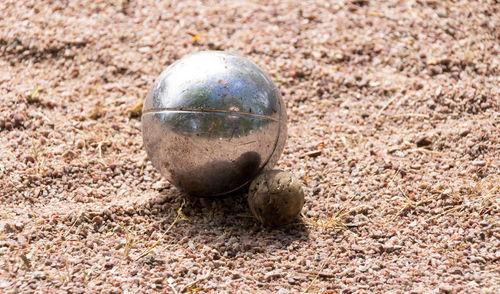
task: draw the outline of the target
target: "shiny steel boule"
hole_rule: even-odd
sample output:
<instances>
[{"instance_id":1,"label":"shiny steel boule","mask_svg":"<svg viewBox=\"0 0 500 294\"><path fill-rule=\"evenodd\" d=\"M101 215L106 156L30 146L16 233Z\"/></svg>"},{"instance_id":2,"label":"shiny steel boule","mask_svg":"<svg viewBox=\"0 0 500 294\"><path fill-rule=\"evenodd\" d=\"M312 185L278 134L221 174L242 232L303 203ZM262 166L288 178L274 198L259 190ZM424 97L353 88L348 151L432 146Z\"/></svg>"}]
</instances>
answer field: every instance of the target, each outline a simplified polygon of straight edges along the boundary
<instances>
[{"instance_id":1,"label":"shiny steel boule","mask_svg":"<svg viewBox=\"0 0 500 294\"><path fill-rule=\"evenodd\" d=\"M159 77L149 91L143 106L142 125L144 145L154 167L173 184L191 195L207 197L224 195L245 187L262 169L271 169L279 158L283 150L287 134L287 117L284 103L270 78L254 64L246 59L229 53L216 51L206 51L187 56L168 67Z\"/></svg>"}]
</instances>

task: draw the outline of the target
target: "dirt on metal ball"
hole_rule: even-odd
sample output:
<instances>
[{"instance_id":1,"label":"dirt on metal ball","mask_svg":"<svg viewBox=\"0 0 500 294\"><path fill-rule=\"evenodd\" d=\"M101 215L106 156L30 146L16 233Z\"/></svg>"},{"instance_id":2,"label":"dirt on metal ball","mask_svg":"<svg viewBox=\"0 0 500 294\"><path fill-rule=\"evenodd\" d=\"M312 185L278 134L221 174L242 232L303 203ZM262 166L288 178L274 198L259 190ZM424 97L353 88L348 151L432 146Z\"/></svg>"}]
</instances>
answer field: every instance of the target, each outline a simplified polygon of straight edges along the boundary
<instances>
[{"instance_id":1,"label":"dirt on metal ball","mask_svg":"<svg viewBox=\"0 0 500 294\"><path fill-rule=\"evenodd\" d=\"M168 67L159 77L149 91L143 106L142 127L144 144L148 155L154 167L173 184L188 193L196 196L211 197L230 193L248 185L257 174L266 169L272 168L282 153L287 134L285 105L272 81L268 75L247 59L229 53L217 51L206 51L187 56Z\"/></svg>"},{"instance_id":2,"label":"dirt on metal ball","mask_svg":"<svg viewBox=\"0 0 500 294\"><path fill-rule=\"evenodd\" d=\"M254 179L250 186L248 196L248 204L253 215L263 224L271 226L280 226L291 223L297 219L304 204L304 193L300 182L289 173L278 170L270 170L262 173Z\"/></svg>"}]
</instances>

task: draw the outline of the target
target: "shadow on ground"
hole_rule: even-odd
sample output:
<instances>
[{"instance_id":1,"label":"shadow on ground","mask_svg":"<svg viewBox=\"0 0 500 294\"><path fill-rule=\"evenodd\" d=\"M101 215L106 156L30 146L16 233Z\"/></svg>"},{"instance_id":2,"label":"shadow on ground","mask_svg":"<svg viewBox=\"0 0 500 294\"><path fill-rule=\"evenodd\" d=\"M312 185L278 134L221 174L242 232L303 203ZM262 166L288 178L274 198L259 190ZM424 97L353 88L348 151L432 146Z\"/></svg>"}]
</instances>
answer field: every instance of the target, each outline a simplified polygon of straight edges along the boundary
<instances>
[{"instance_id":1,"label":"shadow on ground","mask_svg":"<svg viewBox=\"0 0 500 294\"><path fill-rule=\"evenodd\" d=\"M160 193L170 198L169 204L163 207L163 212L171 214L173 210L178 208L184 202L181 213L188 219L176 224L169 235L181 244L187 239L196 244L201 244L215 248L223 255L234 256L247 252L260 253L271 252L275 249L285 249L294 244L307 241L309 233L306 225L299 219L294 223L276 228L267 227L259 223L252 215L248 206L246 193L236 193L230 196L222 198L199 198L182 194L174 188ZM162 226L167 227L167 222Z\"/></svg>"}]
</instances>

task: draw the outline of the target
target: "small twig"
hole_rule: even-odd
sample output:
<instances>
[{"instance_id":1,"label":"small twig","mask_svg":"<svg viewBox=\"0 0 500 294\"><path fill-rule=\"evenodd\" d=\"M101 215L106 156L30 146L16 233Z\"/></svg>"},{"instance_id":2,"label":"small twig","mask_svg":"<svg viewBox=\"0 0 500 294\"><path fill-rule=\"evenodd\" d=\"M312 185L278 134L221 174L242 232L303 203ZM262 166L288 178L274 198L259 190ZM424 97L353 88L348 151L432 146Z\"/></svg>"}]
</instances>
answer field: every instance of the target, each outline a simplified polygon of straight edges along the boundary
<instances>
[{"instance_id":1,"label":"small twig","mask_svg":"<svg viewBox=\"0 0 500 294\"><path fill-rule=\"evenodd\" d=\"M322 151L320 150L312 150L314 151L310 151L303 154L299 156L299 158L303 158L308 157L313 158L318 156L322 154Z\"/></svg>"}]
</instances>

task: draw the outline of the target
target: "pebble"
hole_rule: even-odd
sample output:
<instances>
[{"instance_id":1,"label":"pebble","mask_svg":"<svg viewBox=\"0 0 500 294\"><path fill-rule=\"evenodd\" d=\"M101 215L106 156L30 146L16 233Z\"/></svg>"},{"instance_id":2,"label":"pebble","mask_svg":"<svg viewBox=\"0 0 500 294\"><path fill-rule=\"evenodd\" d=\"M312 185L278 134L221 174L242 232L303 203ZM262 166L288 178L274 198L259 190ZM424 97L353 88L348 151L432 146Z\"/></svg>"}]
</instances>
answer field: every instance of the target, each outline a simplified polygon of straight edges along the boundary
<instances>
[{"instance_id":1,"label":"pebble","mask_svg":"<svg viewBox=\"0 0 500 294\"><path fill-rule=\"evenodd\" d=\"M85 146L85 141L81 140L83 139L78 139L75 143L76 148L81 149Z\"/></svg>"},{"instance_id":2,"label":"pebble","mask_svg":"<svg viewBox=\"0 0 500 294\"><path fill-rule=\"evenodd\" d=\"M15 231L15 230L9 223L5 223L4 226L4 232L7 233L14 233Z\"/></svg>"},{"instance_id":3,"label":"pebble","mask_svg":"<svg viewBox=\"0 0 500 294\"><path fill-rule=\"evenodd\" d=\"M443 293L453 293L454 291L454 287L448 284L444 284L444 283L439 285L439 290Z\"/></svg>"},{"instance_id":4,"label":"pebble","mask_svg":"<svg viewBox=\"0 0 500 294\"><path fill-rule=\"evenodd\" d=\"M473 161L472 164L472 165L477 166L484 166L486 165L486 161L482 160L475 160L477 161Z\"/></svg>"}]
</instances>

